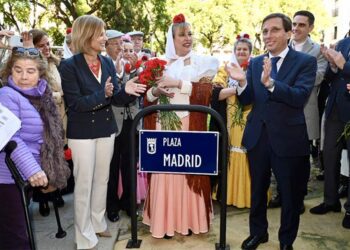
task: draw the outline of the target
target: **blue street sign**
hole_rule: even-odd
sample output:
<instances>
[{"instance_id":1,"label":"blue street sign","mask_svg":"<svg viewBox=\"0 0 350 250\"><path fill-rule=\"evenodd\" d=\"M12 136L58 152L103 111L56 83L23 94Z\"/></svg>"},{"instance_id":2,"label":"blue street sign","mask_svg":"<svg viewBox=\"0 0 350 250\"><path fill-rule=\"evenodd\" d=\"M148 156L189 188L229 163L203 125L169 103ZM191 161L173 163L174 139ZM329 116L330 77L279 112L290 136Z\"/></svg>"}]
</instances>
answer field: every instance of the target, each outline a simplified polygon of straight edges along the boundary
<instances>
[{"instance_id":1,"label":"blue street sign","mask_svg":"<svg viewBox=\"0 0 350 250\"><path fill-rule=\"evenodd\" d=\"M166 131L140 130L139 142L140 168L140 172L162 173L193 174L218 175L218 155L219 133L215 132L189 131Z\"/></svg>"}]
</instances>

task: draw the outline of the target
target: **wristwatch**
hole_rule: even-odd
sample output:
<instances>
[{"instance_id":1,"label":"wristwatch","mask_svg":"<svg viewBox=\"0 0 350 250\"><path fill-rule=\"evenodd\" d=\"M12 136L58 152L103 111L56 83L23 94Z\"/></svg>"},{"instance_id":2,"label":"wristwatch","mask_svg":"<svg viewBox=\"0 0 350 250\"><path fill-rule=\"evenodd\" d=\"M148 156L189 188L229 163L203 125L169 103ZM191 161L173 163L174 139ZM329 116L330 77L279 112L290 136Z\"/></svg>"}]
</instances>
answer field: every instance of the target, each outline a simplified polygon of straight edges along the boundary
<instances>
[{"instance_id":1,"label":"wristwatch","mask_svg":"<svg viewBox=\"0 0 350 250\"><path fill-rule=\"evenodd\" d=\"M272 89L275 85L275 80L271 78L270 77L269 84L269 85L265 87L269 90Z\"/></svg>"}]
</instances>

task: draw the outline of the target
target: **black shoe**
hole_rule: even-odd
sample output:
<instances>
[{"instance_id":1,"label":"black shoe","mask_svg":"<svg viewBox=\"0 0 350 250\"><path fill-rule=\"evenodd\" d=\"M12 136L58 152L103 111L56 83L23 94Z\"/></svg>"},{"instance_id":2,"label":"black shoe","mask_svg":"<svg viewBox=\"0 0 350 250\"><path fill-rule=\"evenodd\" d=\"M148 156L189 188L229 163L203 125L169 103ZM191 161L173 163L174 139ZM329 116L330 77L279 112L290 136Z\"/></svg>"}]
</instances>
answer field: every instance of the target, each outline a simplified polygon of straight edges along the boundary
<instances>
[{"instance_id":1,"label":"black shoe","mask_svg":"<svg viewBox=\"0 0 350 250\"><path fill-rule=\"evenodd\" d=\"M45 202L40 201L39 204L39 213L44 217L45 217L49 216L50 212L50 207L49 209L48 201L43 201Z\"/></svg>"},{"instance_id":2,"label":"black shoe","mask_svg":"<svg viewBox=\"0 0 350 250\"><path fill-rule=\"evenodd\" d=\"M347 229L350 229L350 213L347 213L346 211L345 216L342 222L342 226Z\"/></svg>"},{"instance_id":3,"label":"black shoe","mask_svg":"<svg viewBox=\"0 0 350 250\"><path fill-rule=\"evenodd\" d=\"M119 220L119 215L118 211L110 211L112 212L107 212L107 217L111 222L115 222Z\"/></svg>"},{"instance_id":4,"label":"black shoe","mask_svg":"<svg viewBox=\"0 0 350 250\"><path fill-rule=\"evenodd\" d=\"M168 236L166 233L163 238L166 239L171 239L172 237L173 236Z\"/></svg>"},{"instance_id":5,"label":"black shoe","mask_svg":"<svg viewBox=\"0 0 350 250\"><path fill-rule=\"evenodd\" d=\"M270 200L268 207L271 208L276 208L281 207L281 197L278 193L272 200Z\"/></svg>"},{"instance_id":6,"label":"black shoe","mask_svg":"<svg viewBox=\"0 0 350 250\"><path fill-rule=\"evenodd\" d=\"M301 208L300 207L299 213L300 215L304 213L305 211L305 206L303 201Z\"/></svg>"},{"instance_id":7,"label":"black shoe","mask_svg":"<svg viewBox=\"0 0 350 250\"><path fill-rule=\"evenodd\" d=\"M322 203L319 205L310 209L310 213L315 214L325 214L332 211L335 212L340 212L341 210L341 205L339 201L334 205L328 205L324 203Z\"/></svg>"},{"instance_id":8,"label":"black shoe","mask_svg":"<svg viewBox=\"0 0 350 250\"><path fill-rule=\"evenodd\" d=\"M291 245L287 245L280 243L280 250L293 250L293 246Z\"/></svg>"},{"instance_id":9,"label":"black shoe","mask_svg":"<svg viewBox=\"0 0 350 250\"><path fill-rule=\"evenodd\" d=\"M189 228L188 233L186 236L191 236L193 234L191 228L190 230Z\"/></svg>"},{"instance_id":10,"label":"black shoe","mask_svg":"<svg viewBox=\"0 0 350 250\"><path fill-rule=\"evenodd\" d=\"M253 235L252 235L248 237L248 238L244 240L241 246L242 249L247 250L252 250L257 248L261 243L265 243L268 242L268 233L265 234L261 236Z\"/></svg>"}]
</instances>

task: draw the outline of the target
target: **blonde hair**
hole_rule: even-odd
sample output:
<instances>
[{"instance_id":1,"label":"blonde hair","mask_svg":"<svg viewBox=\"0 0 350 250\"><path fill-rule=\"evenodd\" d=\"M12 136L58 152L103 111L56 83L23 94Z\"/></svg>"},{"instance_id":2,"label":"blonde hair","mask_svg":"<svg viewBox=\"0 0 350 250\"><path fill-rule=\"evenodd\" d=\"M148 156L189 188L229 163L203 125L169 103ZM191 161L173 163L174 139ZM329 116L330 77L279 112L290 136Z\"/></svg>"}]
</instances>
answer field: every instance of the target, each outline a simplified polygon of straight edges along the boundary
<instances>
[{"instance_id":1,"label":"blonde hair","mask_svg":"<svg viewBox=\"0 0 350 250\"><path fill-rule=\"evenodd\" d=\"M105 26L105 25L104 21L97 17L90 15L86 15L78 17L75 21L74 21L72 29L72 42L74 49L75 53L87 53L89 50L91 46L91 40L95 37L100 36L101 33Z\"/></svg>"}]
</instances>

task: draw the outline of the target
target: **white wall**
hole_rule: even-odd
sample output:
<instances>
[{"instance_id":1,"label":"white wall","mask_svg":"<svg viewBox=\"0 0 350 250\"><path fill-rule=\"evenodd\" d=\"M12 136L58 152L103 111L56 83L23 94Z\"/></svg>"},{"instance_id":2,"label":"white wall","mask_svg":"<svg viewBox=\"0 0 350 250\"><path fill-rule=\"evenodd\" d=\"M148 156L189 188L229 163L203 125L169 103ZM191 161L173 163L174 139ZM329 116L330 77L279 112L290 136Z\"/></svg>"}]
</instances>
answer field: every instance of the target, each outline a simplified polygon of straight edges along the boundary
<instances>
[{"instance_id":1,"label":"white wall","mask_svg":"<svg viewBox=\"0 0 350 250\"><path fill-rule=\"evenodd\" d=\"M327 10L328 10L332 17L332 25L328 28L324 30L325 37L324 38L324 42L327 46L332 43L334 43L342 39L349 30L350 28L350 0L324 0L324 3ZM337 35L336 39L334 39L334 27L337 27ZM339 11L338 12L337 15L333 15L335 10Z\"/></svg>"}]
</instances>

